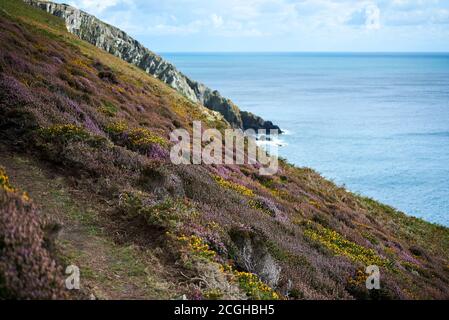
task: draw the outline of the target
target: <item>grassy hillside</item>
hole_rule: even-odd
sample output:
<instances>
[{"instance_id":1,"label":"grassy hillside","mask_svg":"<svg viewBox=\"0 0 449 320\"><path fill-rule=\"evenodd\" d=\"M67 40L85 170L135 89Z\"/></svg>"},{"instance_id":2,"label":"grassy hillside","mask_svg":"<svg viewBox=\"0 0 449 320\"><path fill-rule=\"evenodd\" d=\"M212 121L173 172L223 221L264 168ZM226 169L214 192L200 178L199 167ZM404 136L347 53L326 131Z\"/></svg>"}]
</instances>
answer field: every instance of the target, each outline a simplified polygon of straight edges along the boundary
<instances>
[{"instance_id":1,"label":"grassy hillside","mask_svg":"<svg viewBox=\"0 0 449 320\"><path fill-rule=\"evenodd\" d=\"M209 127L224 129L228 125L218 115L199 105L192 103L167 86L136 68L78 39L66 32L61 20L17 1L0 0L0 167L0 277L0 298L41 298L168 299L185 295L191 299L416 299L449 298L449 229L408 216L378 202L349 192L324 179L311 169L294 167L282 160L279 173L271 177L260 176L256 166L173 166L169 159L169 132L176 128L190 128L193 120L200 120ZM64 268L72 264L79 266L81 273L81 291L68 292L63 287ZM379 265L381 272L381 290L366 290L364 269L371 264ZM30 283L24 274L37 280Z\"/></svg>"}]
</instances>

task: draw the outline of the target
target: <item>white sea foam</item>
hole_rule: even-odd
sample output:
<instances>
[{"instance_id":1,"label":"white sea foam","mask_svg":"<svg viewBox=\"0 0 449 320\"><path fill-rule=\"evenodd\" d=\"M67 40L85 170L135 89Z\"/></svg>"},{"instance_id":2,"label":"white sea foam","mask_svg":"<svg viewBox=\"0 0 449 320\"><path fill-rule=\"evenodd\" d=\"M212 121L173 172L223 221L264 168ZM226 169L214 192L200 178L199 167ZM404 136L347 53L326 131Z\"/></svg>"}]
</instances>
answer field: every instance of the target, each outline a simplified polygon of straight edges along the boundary
<instances>
[{"instance_id":1,"label":"white sea foam","mask_svg":"<svg viewBox=\"0 0 449 320\"><path fill-rule=\"evenodd\" d=\"M281 136L273 136L257 135L256 138L256 144L259 146L271 147L270 146L284 147L288 145L284 140L279 137Z\"/></svg>"}]
</instances>

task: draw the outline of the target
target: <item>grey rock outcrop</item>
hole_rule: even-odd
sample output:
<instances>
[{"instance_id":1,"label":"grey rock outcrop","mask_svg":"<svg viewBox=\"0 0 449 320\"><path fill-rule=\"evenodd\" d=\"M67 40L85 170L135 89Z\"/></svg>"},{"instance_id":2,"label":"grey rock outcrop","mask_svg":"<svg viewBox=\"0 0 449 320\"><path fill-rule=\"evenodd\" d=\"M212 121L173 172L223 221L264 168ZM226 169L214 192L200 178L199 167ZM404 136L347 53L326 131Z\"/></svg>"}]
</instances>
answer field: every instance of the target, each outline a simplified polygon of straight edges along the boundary
<instances>
[{"instance_id":1,"label":"grey rock outcrop","mask_svg":"<svg viewBox=\"0 0 449 320\"><path fill-rule=\"evenodd\" d=\"M211 89L204 85L189 78L176 69L176 67L148 49L121 30L106 23L87 13L69 5L40 0L22 0L28 4L37 7L63 19L69 32L90 43L124 60L137 66L170 86L194 102L199 103L212 110L219 112L233 127L245 129L279 129L279 127L251 113L241 111L232 101L221 96L219 92Z\"/></svg>"},{"instance_id":2,"label":"grey rock outcrop","mask_svg":"<svg viewBox=\"0 0 449 320\"><path fill-rule=\"evenodd\" d=\"M232 230L231 234L231 238L237 248L236 257L236 263L243 269L249 272L256 274L266 283L270 286L275 288L279 284L282 268L274 258L267 248L266 243L263 238L251 231Z\"/></svg>"}]
</instances>

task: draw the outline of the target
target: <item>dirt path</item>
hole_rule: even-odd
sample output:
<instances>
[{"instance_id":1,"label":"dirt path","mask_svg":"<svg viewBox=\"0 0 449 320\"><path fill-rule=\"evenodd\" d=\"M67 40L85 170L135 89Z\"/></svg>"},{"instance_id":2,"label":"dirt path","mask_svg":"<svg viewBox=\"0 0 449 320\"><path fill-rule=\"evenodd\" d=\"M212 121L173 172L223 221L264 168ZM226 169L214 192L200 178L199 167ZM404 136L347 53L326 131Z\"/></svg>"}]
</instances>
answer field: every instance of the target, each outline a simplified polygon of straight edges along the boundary
<instances>
[{"instance_id":1,"label":"dirt path","mask_svg":"<svg viewBox=\"0 0 449 320\"><path fill-rule=\"evenodd\" d=\"M81 293L85 298L92 297L103 299L168 299L176 296L175 287L170 281L170 276L161 262L157 257L158 248L143 247L130 243L119 244L114 240L113 229L108 219L112 209L105 201L91 194L78 189L66 178L35 160L25 156L12 155L0 147L0 166L5 168L13 185L28 193L36 205L40 207L42 212L51 219L58 222L62 227L56 242L56 249L64 267L72 264L80 267L81 277Z\"/></svg>"}]
</instances>

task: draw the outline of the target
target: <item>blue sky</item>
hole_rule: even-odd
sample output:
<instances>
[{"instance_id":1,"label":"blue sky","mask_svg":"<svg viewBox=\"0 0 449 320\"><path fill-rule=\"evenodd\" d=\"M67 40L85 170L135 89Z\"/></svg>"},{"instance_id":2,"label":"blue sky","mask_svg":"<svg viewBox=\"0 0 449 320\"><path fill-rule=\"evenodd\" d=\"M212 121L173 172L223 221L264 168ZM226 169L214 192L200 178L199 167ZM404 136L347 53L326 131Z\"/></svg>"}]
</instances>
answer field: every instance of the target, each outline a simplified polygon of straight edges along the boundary
<instances>
[{"instance_id":1,"label":"blue sky","mask_svg":"<svg viewBox=\"0 0 449 320\"><path fill-rule=\"evenodd\" d=\"M449 52L449 0L294 0L104 0L100 1L86 0L68 0L59 2L66 2L95 15L99 18L124 30L155 52L238 51L366 51L372 52L384 51L442 51Z\"/></svg>"}]
</instances>

